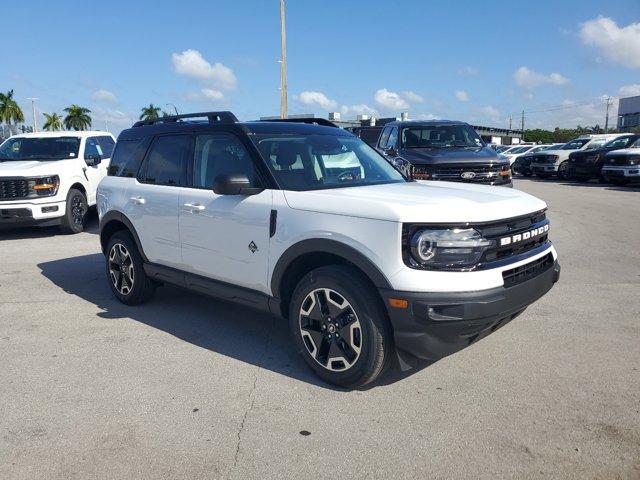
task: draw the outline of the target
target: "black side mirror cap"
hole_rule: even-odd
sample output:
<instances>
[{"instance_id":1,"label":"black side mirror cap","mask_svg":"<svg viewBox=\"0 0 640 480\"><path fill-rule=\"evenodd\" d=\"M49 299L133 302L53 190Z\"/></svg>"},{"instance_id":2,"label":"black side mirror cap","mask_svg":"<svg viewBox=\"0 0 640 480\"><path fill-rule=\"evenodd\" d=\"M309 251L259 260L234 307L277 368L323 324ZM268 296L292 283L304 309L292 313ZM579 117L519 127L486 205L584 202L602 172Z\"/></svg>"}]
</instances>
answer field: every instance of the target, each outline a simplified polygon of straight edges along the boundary
<instances>
[{"instance_id":1,"label":"black side mirror cap","mask_svg":"<svg viewBox=\"0 0 640 480\"><path fill-rule=\"evenodd\" d=\"M240 173L235 174L221 174L214 178L213 192L219 195L253 195L261 193L264 189L262 188L253 187L246 174Z\"/></svg>"},{"instance_id":2,"label":"black side mirror cap","mask_svg":"<svg viewBox=\"0 0 640 480\"><path fill-rule=\"evenodd\" d=\"M86 164L89 166L96 166L100 164L103 158L99 155L91 155L85 159Z\"/></svg>"}]
</instances>

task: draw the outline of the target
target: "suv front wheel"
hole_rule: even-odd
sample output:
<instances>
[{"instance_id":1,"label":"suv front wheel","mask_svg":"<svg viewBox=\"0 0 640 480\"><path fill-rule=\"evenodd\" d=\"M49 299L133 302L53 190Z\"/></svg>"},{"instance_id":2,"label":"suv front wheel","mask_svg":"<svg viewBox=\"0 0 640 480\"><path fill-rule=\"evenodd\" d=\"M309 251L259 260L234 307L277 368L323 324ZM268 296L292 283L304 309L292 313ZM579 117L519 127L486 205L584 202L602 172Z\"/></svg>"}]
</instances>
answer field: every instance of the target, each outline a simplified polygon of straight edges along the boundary
<instances>
[{"instance_id":1,"label":"suv front wheel","mask_svg":"<svg viewBox=\"0 0 640 480\"><path fill-rule=\"evenodd\" d=\"M336 265L323 267L312 271L302 278L295 290L290 304L289 323L294 338L306 362L324 381L344 387L355 388L372 382L383 372L389 360L392 342L391 330L382 302L359 272L352 268Z\"/></svg>"}]
</instances>

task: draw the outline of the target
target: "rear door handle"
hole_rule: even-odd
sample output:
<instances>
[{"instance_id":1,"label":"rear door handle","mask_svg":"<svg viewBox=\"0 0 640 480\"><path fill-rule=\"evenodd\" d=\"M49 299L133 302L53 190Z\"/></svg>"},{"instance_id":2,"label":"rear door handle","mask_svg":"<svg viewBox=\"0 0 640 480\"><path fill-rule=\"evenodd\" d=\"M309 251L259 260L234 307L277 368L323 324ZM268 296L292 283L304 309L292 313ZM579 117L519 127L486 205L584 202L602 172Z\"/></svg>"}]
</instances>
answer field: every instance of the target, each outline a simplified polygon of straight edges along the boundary
<instances>
[{"instance_id":1,"label":"rear door handle","mask_svg":"<svg viewBox=\"0 0 640 480\"><path fill-rule=\"evenodd\" d=\"M132 197L129 199L135 203L135 204L140 205L144 205L146 202L146 200L142 197Z\"/></svg>"},{"instance_id":2,"label":"rear door handle","mask_svg":"<svg viewBox=\"0 0 640 480\"><path fill-rule=\"evenodd\" d=\"M195 212L203 211L205 210L205 206L200 204L185 203L184 206L185 207Z\"/></svg>"}]
</instances>

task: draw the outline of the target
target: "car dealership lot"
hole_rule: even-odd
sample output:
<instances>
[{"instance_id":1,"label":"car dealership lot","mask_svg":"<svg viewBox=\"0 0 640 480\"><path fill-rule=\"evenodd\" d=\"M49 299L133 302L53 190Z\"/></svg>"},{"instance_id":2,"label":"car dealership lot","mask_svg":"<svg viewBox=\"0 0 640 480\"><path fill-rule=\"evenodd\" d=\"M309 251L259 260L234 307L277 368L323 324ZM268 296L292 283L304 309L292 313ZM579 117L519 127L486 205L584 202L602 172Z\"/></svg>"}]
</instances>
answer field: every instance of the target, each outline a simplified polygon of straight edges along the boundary
<instances>
[{"instance_id":1,"label":"car dealership lot","mask_svg":"<svg viewBox=\"0 0 640 480\"><path fill-rule=\"evenodd\" d=\"M391 372L369 390L345 392L321 383L295 351L283 320L169 287L161 288L151 304L129 308L115 301L107 285L94 217L87 233L61 237L54 228L0 233L0 478L282 478L288 475L304 478L495 478L499 477L640 478L640 254L640 189L516 179L514 186L548 201L552 232L563 269L560 282L549 293L506 327L471 347L409 375Z\"/></svg>"}]
</instances>

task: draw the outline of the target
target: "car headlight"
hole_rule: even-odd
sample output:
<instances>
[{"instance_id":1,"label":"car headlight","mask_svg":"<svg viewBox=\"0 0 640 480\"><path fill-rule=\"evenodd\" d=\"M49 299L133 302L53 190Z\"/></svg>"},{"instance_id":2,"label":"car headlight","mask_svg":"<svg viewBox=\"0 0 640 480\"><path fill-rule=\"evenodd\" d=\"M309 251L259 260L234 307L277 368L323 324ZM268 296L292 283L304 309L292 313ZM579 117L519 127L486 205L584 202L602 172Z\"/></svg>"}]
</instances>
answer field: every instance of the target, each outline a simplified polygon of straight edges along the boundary
<instances>
[{"instance_id":1,"label":"car headlight","mask_svg":"<svg viewBox=\"0 0 640 480\"><path fill-rule=\"evenodd\" d=\"M410 234L408 247L410 254L405 260L409 266L416 268L440 270L455 269L470 269L478 264L485 250L492 242L482 237L480 233L474 229L468 228L444 228L440 229L419 229Z\"/></svg>"},{"instance_id":2,"label":"car headlight","mask_svg":"<svg viewBox=\"0 0 640 480\"><path fill-rule=\"evenodd\" d=\"M59 186L59 177L57 176L41 177L33 178L29 179L28 183L29 185L30 197L34 197L53 196L57 193Z\"/></svg>"}]
</instances>

